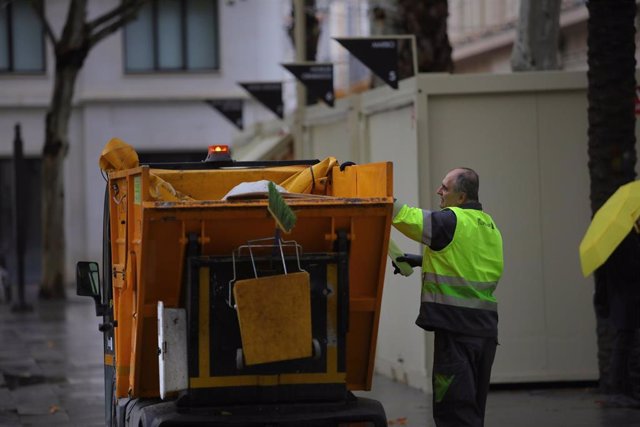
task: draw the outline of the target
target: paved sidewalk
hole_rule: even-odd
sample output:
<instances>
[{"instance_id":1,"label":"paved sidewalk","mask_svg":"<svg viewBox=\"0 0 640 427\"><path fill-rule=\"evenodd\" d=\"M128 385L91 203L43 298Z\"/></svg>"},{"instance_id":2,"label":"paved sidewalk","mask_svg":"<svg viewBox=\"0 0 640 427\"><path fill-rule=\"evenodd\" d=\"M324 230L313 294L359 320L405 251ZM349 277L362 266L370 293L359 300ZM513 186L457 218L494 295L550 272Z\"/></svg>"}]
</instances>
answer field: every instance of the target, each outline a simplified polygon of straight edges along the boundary
<instances>
[{"instance_id":1,"label":"paved sidewalk","mask_svg":"<svg viewBox=\"0 0 640 427\"><path fill-rule=\"evenodd\" d=\"M640 409L625 409L601 408L599 403L604 397L591 388L554 388L550 389L512 390L491 391L488 397L485 427L640 427ZM433 427L431 398L417 390L391 380L378 374L374 379L372 392L357 394L379 400L383 403L390 426L425 427Z\"/></svg>"},{"instance_id":2,"label":"paved sidewalk","mask_svg":"<svg viewBox=\"0 0 640 427\"><path fill-rule=\"evenodd\" d=\"M77 426L84 427L104 425L103 357L101 336L97 329L99 322L91 299L76 297L69 289L67 302L40 302L33 298L26 299L35 309L28 313L12 313L8 304L0 304L0 426ZM604 397L587 388L558 388L510 391L493 391L489 393L486 421L486 427L640 427L640 410L620 409L601 409L596 402ZM359 394L380 400L385 407L390 426L432 427L430 397L419 391L381 376L374 376L373 391Z\"/></svg>"},{"instance_id":3,"label":"paved sidewalk","mask_svg":"<svg viewBox=\"0 0 640 427\"><path fill-rule=\"evenodd\" d=\"M97 326L99 322L90 298L80 298L71 294L65 302L40 302L26 299L34 307L32 312L14 313L6 303L0 305L0 426L104 426L104 401L102 341Z\"/></svg>"}]
</instances>

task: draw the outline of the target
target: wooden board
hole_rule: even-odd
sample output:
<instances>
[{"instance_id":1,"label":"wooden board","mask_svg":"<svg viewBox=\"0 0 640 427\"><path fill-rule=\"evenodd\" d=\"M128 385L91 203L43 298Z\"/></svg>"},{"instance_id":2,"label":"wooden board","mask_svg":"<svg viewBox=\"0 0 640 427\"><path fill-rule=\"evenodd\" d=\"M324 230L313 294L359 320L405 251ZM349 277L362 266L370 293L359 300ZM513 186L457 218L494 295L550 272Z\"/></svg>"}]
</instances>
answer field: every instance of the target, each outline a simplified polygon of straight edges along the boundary
<instances>
[{"instance_id":1,"label":"wooden board","mask_svg":"<svg viewBox=\"0 0 640 427\"><path fill-rule=\"evenodd\" d=\"M308 357L312 355L310 284L308 272L297 272L289 274L242 280L236 282L233 289L238 314L245 364L250 365Z\"/></svg>"}]
</instances>

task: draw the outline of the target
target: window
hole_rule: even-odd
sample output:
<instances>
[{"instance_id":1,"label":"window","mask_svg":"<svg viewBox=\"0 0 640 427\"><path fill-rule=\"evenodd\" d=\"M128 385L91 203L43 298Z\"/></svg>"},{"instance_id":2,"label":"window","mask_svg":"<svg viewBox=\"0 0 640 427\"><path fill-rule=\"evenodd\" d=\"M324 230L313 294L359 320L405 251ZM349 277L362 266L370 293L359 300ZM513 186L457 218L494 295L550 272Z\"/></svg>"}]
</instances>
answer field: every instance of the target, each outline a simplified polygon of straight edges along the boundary
<instances>
[{"instance_id":1,"label":"window","mask_svg":"<svg viewBox=\"0 0 640 427\"><path fill-rule=\"evenodd\" d=\"M217 0L153 0L141 7L137 19L125 26L125 68L127 72L215 70L219 68L218 41L218 9Z\"/></svg>"},{"instance_id":2,"label":"window","mask_svg":"<svg viewBox=\"0 0 640 427\"><path fill-rule=\"evenodd\" d=\"M35 11L28 0L0 1L0 72L36 72L41 73L45 70L43 26Z\"/></svg>"}]
</instances>

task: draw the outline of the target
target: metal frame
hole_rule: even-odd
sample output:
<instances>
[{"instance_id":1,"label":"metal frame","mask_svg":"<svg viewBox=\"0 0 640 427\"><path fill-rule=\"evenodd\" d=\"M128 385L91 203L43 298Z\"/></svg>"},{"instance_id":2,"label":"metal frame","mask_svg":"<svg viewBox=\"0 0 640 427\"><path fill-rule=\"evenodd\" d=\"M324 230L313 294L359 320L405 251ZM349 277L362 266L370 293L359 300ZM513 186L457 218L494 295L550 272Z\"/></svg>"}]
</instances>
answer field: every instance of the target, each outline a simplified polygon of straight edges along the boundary
<instances>
[{"instance_id":1,"label":"metal frame","mask_svg":"<svg viewBox=\"0 0 640 427\"><path fill-rule=\"evenodd\" d=\"M151 168L178 170L205 170L231 168L262 168L288 166L311 166L320 162L317 158L310 160L291 160L269 161L223 161L203 162L169 163L142 163L141 166L147 166Z\"/></svg>"},{"instance_id":2,"label":"metal frame","mask_svg":"<svg viewBox=\"0 0 640 427\"><path fill-rule=\"evenodd\" d=\"M249 240L246 245L242 245L236 248L232 253L233 278L228 285L228 293L227 304L230 308L237 309L233 296L233 286L237 280L236 261L236 255L241 256L242 249L248 249L251 262L255 278L258 278L258 271L256 267L256 262L253 251L255 249L278 249L283 268L284 274L288 274L284 252L284 248L294 248L298 271L306 271L301 267L300 260L300 255L303 251L301 246L295 241L284 241L277 237L268 237L259 239ZM262 242L269 242L273 240L273 244L262 244Z\"/></svg>"}]
</instances>

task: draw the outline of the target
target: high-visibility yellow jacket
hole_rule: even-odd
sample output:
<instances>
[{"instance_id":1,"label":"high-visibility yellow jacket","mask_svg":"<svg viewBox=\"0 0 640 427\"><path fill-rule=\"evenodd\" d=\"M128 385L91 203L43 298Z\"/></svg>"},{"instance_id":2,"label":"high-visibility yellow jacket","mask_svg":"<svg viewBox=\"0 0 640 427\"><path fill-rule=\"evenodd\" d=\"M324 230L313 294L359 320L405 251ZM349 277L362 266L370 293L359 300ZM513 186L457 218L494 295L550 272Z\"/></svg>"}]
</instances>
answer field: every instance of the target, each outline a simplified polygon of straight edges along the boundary
<instances>
[{"instance_id":1,"label":"high-visibility yellow jacket","mask_svg":"<svg viewBox=\"0 0 640 427\"><path fill-rule=\"evenodd\" d=\"M493 293L503 272L503 256L502 237L492 218L482 210L462 207L451 207L439 212L434 212L404 205L394 217L393 224L398 230L412 239L425 244L422 268L422 289L420 315L415 323L427 330L443 330L477 336L497 336L497 302ZM453 223L452 240L443 248L432 249L431 237L439 232L435 227L445 227ZM455 217L453 221L441 221L438 216L451 215Z\"/></svg>"}]
</instances>

